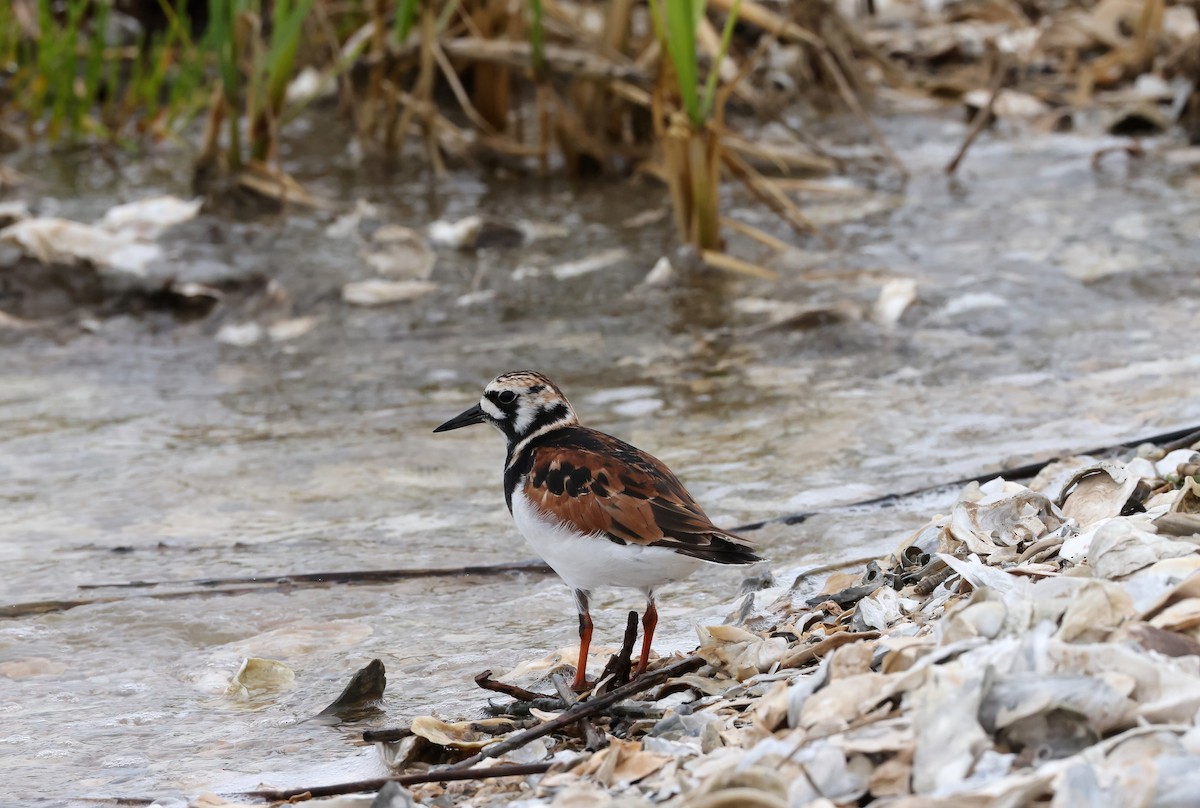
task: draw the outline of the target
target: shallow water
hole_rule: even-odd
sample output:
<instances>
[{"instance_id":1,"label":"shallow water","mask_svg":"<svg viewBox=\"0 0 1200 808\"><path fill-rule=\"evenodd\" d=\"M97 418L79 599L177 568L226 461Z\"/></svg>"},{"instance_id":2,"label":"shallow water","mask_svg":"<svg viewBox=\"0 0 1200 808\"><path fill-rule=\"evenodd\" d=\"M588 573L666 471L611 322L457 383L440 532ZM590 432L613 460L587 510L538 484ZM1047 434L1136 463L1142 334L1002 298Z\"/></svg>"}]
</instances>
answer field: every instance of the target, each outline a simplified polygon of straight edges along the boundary
<instances>
[{"instance_id":1,"label":"shallow water","mask_svg":"<svg viewBox=\"0 0 1200 808\"><path fill-rule=\"evenodd\" d=\"M1075 135L982 138L952 183L940 173L963 128L933 115L890 120L887 131L913 176L905 186L810 198L805 205L843 245L783 257L779 283L709 279L666 290L636 286L671 241L669 220L633 228L627 219L667 204L661 189L626 182L582 187L461 175L431 194L421 178L345 164L318 177L322 144L293 157L292 170L340 211L366 197L391 221L415 227L476 212L564 225L570 235L472 255L441 252L434 274L443 291L418 303L364 311L338 302L341 284L370 276L353 243L324 235L330 212L241 222L205 216L164 238L180 269L274 277L288 295L234 301L208 319L181 325L160 314L120 316L7 338L0 357L1 603L119 597L57 613L0 621L0 774L9 804L313 785L382 773L373 751L353 744L363 726L335 728L304 721L334 699L352 672L378 656L388 670L387 725L433 710L446 717L476 714L483 699L470 678L572 644L575 621L567 589L549 577L435 578L384 585L311 587L159 600L142 597L156 588L77 589L91 584L495 563L531 557L502 506L500 438L484 428L433 436L432 427L471 404L485 382L499 371L536 366L567 390L584 420L653 452L674 468L719 524L742 524L914 488L1200 422L1200 355L1190 347L1200 312L1200 273L1196 272L1200 187L1190 170L1159 158L1089 167L1091 153L1108 141ZM856 509L756 531L781 582L812 565L887 550L946 501L921 497L888 509ZM90 220L114 201L185 191L171 158L144 161L119 176L100 166L31 156L18 168L39 178L42 212ZM720 621L732 610L743 572L709 568L660 596L662 651L692 648L696 621ZM769 324L781 305L870 307L885 280L915 278L920 299L891 330L862 319L813 327ZM245 656L282 659L296 672L296 686L281 695L243 702L223 692ZM315 329L293 340L235 348L213 339L219 325L316 315ZM615 642L633 597L616 591L599 596L595 612L599 641ZM560 281L551 268L617 246L629 257L605 269ZM772 227L763 214L731 194L733 214ZM1099 267L1113 274L1080 281Z\"/></svg>"}]
</instances>

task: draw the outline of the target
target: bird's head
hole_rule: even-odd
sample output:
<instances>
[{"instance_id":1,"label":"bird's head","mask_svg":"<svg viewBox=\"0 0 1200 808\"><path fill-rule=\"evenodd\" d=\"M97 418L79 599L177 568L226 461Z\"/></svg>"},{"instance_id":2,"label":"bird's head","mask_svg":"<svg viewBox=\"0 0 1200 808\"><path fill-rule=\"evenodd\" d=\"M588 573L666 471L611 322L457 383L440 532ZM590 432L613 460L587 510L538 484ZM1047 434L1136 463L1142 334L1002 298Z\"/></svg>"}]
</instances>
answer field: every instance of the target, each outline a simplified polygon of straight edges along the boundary
<instances>
[{"instance_id":1,"label":"bird's head","mask_svg":"<svg viewBox=\"0 0 1200 808\"><path fill-rule=\"evenodd\" d=\"M556 385L543 375L534 371L517 371L503 374L492 380L486 387L479 403L435 428L434 432L442 432L482 423L490 423L504 434L511 446L527 437L561 427L578 424L578 420L570 403Z\"/></svg>"}]
</instances>

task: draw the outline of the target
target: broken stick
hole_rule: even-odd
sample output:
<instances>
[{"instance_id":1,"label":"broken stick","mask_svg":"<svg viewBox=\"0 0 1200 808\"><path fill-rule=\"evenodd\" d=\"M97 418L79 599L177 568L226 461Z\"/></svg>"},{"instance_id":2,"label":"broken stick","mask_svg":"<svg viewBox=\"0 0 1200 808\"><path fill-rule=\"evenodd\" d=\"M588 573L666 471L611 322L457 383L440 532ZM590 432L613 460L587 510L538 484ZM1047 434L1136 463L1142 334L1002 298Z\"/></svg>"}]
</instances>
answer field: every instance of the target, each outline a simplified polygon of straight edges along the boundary
<instances>
[{"instance_id":1,"label":"broken stick","mask_svg":"<svg viewBox=\"0 0 1200 808\"><path fill-rule=\"evenodd\" d=\"M425 772L313 787L274 790L268 789L240 793L240 797L255 798L270 801L287 801L299 796L320 797L362 792L376 791L389 782L394 782L402 786L459 780L484 779L545 773L556 763L550 762L532 764L508 765L472 770L438 769Z\"/></svg>"},{"instance_id":2,"label":"broken stick","mask_svg":"<svg viewBox=\"0 0 1200 808\"><path fill-rule=\"evenodd\" d=\"M541 737L562 729L584 718L598 713L628 697L646 691L670 678L697 670L706 663L700 656L692 655L652 672L645 674L627 685L591 700L579 703L563 712L558 717L485 748L475 755L437 771L453 771L468 770L477 763L507 753Z\"/></svg>"}]
</instances>

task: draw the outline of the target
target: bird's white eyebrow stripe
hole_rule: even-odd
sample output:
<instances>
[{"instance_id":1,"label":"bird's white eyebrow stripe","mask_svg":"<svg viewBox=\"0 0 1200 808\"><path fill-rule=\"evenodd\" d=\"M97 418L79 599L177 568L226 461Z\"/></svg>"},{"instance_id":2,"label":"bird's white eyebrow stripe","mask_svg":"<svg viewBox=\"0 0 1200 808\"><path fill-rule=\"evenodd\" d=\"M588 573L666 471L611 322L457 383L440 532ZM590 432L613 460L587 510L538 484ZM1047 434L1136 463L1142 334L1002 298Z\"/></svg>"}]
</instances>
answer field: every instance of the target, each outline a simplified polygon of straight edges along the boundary
<instances>
[{"instance_id":1,"label":"bird's white eyebrow stripe","mask_svg":"<svg viewBox=\"0 0 1200 808\"><path fill-rule=\"evenodd\" d=\"M498 407L485 397L481 399L480 404L481 409L491 417L496 420L503 420L506 416Z\"/></svg>"}]
</instances>

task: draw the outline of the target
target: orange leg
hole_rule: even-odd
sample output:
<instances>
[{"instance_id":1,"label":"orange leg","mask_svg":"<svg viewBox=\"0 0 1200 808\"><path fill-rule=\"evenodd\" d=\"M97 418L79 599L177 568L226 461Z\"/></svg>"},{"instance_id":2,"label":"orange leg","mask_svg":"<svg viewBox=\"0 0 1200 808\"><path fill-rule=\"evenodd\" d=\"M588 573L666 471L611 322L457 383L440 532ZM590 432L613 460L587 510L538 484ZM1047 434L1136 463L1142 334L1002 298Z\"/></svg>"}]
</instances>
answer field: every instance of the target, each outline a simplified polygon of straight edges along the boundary
<instances>
[{"instance_id":1,"label":"orange leg","mask_svg":"<svg viewBox=\"0 0 1200 808\"><path fill-rule=\"evenodd\" d=\"M636 672L639 676L646 672L658 615L652 593L648 598L646 609L642 618L643 634L643 640L640 658Z\"/></svg>"},{"instance_id":2,"label":"orange leg","mask_svg":"<svg viewBox=\"0 0 1200 808\"><path fill-rule=\"evenodd\" d=\"M587 687L586 676L586 668L588 653L593 631L593 624L589 613L587 593L576 590L575 594L577 606L579 610L579 626L580 648L576 674L572 687L577 692L582 692Z\"/></svg>"}]
</instances>

